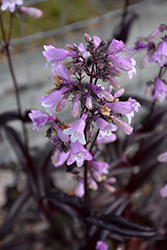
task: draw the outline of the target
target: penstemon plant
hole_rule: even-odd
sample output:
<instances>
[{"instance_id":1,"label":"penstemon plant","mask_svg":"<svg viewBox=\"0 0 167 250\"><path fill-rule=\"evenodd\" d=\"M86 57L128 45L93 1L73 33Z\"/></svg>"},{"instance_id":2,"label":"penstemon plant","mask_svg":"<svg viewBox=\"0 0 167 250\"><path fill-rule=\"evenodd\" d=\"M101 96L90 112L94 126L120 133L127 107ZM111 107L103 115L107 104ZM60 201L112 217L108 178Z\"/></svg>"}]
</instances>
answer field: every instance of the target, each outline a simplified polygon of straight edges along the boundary
<instances>
[{"instance_id":1,"label":"penstemon plant","mask_svg":"<svg viewBox=\"0 0 167 250\"><path fill-rule=\"evenodd\" d=\"M136 72L135 66L136 63L132 56L126 58L122 52L127 53L124 43L114 39L108 46L107 41L101 41L99 37L95 36L91 37L85 33L84 38L87 44L86 49L82 43L77 46L76 44L70 45L66 45L66 50L62 49L58 49L50 45L44 46L45 50L43 53L47 60L46 68L49 62L57 62L51 65L52 76L55 80L55 87L47 91L47 96L40 97L39 101L48 114L33 110L28 114L33 123L33 129L39 131L41 127L48 123L49 127L46 134L55 148L55 151L52 157L52 162L56 168L66 163L72 173L75 166L83 168L83 173L77 175L78 185L75 190L75 195L79 197L85 196L85 211L88 213L90 198L89 193L89 189L97 190L99 184L104 186L109 192L114 192L115 188L112 184L116 181L114 177L108 178L109 168L109 164L104 161L98 161L97 156L99 157L99 144L112 142L116 140L115 132L118 128L128 135L132 133L133 129L130 125L135 112L139 111L140 104L134 99L130 98L126 101L119 101L119 97L124 93L124 89L120 88L119 84L114 77L121 75L121 71L126 71L131 79ZM68 124L58 119L58 114L54 115L53 109L56 105L56 111L60 112L65 108L67 100L71 102L71 114L72 118L77 118L77 121ZM89 69L87 62L88 56L92 62Z\"/></svg>"}]
</instances>

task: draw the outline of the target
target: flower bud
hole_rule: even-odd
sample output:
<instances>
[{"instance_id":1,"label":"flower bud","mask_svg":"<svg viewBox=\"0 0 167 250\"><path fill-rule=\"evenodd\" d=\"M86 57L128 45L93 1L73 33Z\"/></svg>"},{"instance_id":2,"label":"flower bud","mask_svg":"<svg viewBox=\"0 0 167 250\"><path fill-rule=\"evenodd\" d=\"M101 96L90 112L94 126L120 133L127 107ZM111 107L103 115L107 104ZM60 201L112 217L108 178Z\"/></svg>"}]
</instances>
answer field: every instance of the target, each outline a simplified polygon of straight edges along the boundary
<instances>
[{"instance_id":1,"label":"flower bud","mask_svg":"<svg viewBox=\"0 0 167 250\"><path fill-rule=\"evenodd\" d=\"M86 93L86 107L89 109L93 108L92 107L92 101L91 97L89 93Z\"/></svg>"},{"instance_id":2,"label":"flower bud","mask_svg":"<svg viewBox=\"0 0 167 250\"><path fill-rule=\"evenodd\" d=\"M79 109L79 101L80 95L76 95L76 96L72 105L71 112L72 117L76 117L78 115Z\"/></svg>"},{"instance_id":3,"label":"flower bud","mask_svg":"<svg viewBox=\"0 0 167 250\"><path fill-rule=\"evenodd\" d=\"M117 90L114 94L114 98L117 98L121 96L122 94L123 96L124 90L125 89L121 89Z\"/></svg>"},{"instance_id":4,"label":"flower bud","mask_svg":"<svg viewBox=\"0 0 167 250\"><path fill-rule=\"evenodd\" d=\"M141 69L146 68L147 65L150 57L153 51L154 50L149 50L151 51L148 51L147 55L146 55L142 61L141 60L140 67Z\"/></svg>"},{"instance_id":5,"label":"flower bud","mask_svg":"<svg viewBox=\"0 0 167 250\"><path fill-rule=\"evenodd\" d=\"M164 31L164 30L167 26L164 24L162 24L162 25L148 36L147 40L150 42L151 42L157 37L160 32Z\"/></svg>"},{"instance_id":6,"label":"flower bud","mask_svg":"<svg viewBox=\"0 0 167 250\"><path fill-rule=\"evenodd\" d=\"M86 33L84 35L84 40L85 38L86 42L90 42L91 41L91 37Z\"/></svg>"},{"instance_id":7,"label":"flower bud","mask_svg":"<svg viewBox=\"0 0 167 250\"><path fill-rule=\"evenodd\" d=\"M106 76L107 78L110 82L112 86L116 88L120 88L120 85L118 83L112 76L108 75Z\"/></svg>"},{"instance_id":8,"label":"flower bud","mask_svg":"<svg viewBox=\"0 0 167 250\"><path fill-rule=\"evenodd\" d=\"M65 46L66 50L71 51L75 51L74 47L71 45L68 44Z\"/></svg>"},{"instance_id":9,"label":"flower bud","mask_svg":"<svg viewBox=\"0 0 167 250\"><path fill-rule=\"evenodd\" d=\"M59 161L60 157L60 146L57 146L55 151L51 159L52 159L52 163L55 164Z\"/></svg>"},{"instance_id":10,"label":"flower bud","mask_svg":"<svg viewBox=\"0 0 167 250\"><path fill-rule=\"evenodd\" d=\"M56 111L59 112L64 109L64 108L66 104L66 100L68 99L69 95L70 94L67 94L63 96L63 97L59 102L56 107Z\"/></svg>"},{"instance_id":11,"label":"flower bud","mask_svg":"<svg viewBox=\"0 0 167 250\"><path fill-rule=\"evenodd\" d=\"M35 18L40 18L43 14L43 12L42 11L38 9L33 7L29 7L21 6L20 8L21 12L25 15L29 15Z\"/></svg>"},{"instance_id":12,"label":"flower bud","mask_svg":"<svg viewBox=\"0 0 167 250\"><path fill-rule=\"evenodd\" d=\"M100 93L108 102L110 102L114 101L114 97L112 96L113 95L108 92L104 90Z\"/></svg>"}]
</instances>

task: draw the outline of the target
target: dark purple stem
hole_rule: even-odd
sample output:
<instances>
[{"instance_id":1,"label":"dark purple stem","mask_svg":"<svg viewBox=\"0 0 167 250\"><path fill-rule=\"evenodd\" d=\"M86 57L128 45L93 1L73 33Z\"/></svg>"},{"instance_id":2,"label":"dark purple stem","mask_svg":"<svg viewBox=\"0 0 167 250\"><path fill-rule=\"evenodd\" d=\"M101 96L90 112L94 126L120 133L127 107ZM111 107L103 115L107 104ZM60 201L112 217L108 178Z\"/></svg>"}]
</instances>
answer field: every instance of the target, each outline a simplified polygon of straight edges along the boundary
<instances>
[{"instance_id":1,"label":"dark purple stem","mask_svg":"<svg viewBox=\"0 0 167 250\"><path fill-rule=\"evenodd\" d=\"M9 44L11 36L12 26L12 22L14 15L13 13L11 14L10 19L10 24L8 37L8 41L7 42L6 37L3 22L2 17L0 12L0 22L2 34L3 39L5 43L5 46L4 46L6 53L8 64L11 75L13 82L15 91L16 99L17 106L18 112L22 122L23 134L24 134L25 142L26 151L28 152L28 140L26 128L24 123L23 120L21 112L21 106L20 99L19 90L17 82L14 71L12 63L11 56L9 48Z\"/></svg>"}]
</instances>

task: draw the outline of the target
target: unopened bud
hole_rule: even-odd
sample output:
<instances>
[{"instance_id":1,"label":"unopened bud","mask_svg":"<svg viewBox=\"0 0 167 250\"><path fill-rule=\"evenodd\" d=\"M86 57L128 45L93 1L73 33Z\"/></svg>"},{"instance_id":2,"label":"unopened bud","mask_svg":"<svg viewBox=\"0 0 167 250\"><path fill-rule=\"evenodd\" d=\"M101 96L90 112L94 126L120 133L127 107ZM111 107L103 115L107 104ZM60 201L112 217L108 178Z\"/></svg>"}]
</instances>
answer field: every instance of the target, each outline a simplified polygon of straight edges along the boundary
<instances>
[{"instance_id":1,"label":"unopened bud","mask_svg":"<svg viewBox=\"0 0 167 250\"><path fill-rule=\"evenodd\" d=\"M67 94L63 96L63 97L59 102L56 107L56 111L59 112L64 109L64 108L66 104L66 100L68 99L69 95L70 94Z\"/></svg>"},{"instance_id":2,"label":"unopened bud","mask_svg":"<svg viewBox=\"0 0 167 250\"><path fill-rule=\"evenodd\" d=\"M73 75L76 70L76 67L72 67L68 70L68 74L69 76Z\"/></svg>"},{"instance_id":3,"label":"unopened bud","mask_svg":"<svg viewBox=\"0 0 167 250\"><path fill-rule=\"evenodd\" d=\"M121 89L117 90L114 94L114 98L118 98L119 97L124 93L124 89Z\"/></svg>"},{"instance_id":4,"label":"unopened bud","mask_svg":"<svg viewBox=\"0 0 167 250\"><path fill-rule=\"evenodd\" d=\"M72 117L76 117L78 115L79 111L79 101L80 95L76 95L76 96L72 105L71 112Z\"/></svg>"},{"instance_id":5,"label":"unopened bud","mask_svg":"<svg viewBox=\"0 0 167 250\"><path fill-rule=\"evenodd\" d=\"M84 40L85 38L86 42L90 42L91 40L90 36L86 33L84 35Z\"/></svg>"},{"instance_id":6,"label":"unopened bud","mask_svg":"<svg viewBox=\"0 0 167 250\"><path fill-rule=\"evenodd\" d=\"M60 146L57 146L55 151L52 157L52 163L55 164L59 161L60 157Z\"/></svg>"},{"instance_id":7,"label":"unopened bud","mask_svg":"<svg viewBox=\"0 0 167 250\"><path fill-rule=\"evenodd\" d=\"M111 85L115 88L120 88L120 86L116 80L110 75L108 75L106 76L109 81L110 81Z\"/></svg>"},{"instance_id":8,"label":"unopened bud","mask_svg":"<svg viewBox=\"0 0 167 250\"><path fill-rule=\"evenodd\" d=\"M71 51L75 51L74 47L71 45L68 44L65 46L66 50Z\"/></svg>"},{"instance_id":9,"label":"unopened bud","mask_svg":"<svg viewBox=\"0 0 167 250\"><path fill-rule=\"evenodd\" d=\"M110 102L114 101L114 97L112 96L113 95L108 92L104 90L100 93L108 102Z\"/></svg>"},{"instance_id":10,"label":"unopened bud","mask_svg":"<svg viewBox=\"0 0 167 250\"><path fill-rule=\"evenodd\" d=\"M151 82L147 82L147 84L144 94L145 98L146 97L150 96L151 88L151 86L152 82L150 81Z\"/></svg>"},{"instance_id":11,"label":"unopened bud","mask_svg":"<svg viewBox=\"0 0 167 250\"><path fill-rule=\"evenodd\" d=\"M164 31L164 30L167 26L164 24L162 24L159 28L150 34L147 39L150 43L151 42L157 37L160 32Z\"/></svg>"},{"instance_id":12,"label":"unopened bud","mask_svg":"<svg viewBox=\"0 0 167 250\"><path fill-rule=\"evenodd\" d=\"M144 58L140 64L140 67L141 69L146 68L147 65L150 57L153 51L154 50L149 50L147 54Z\"/></svg>"},{"instance_id":13,"label":"unopened bud","mask_svg":"<svg viewBox=\"0 0 167 250\"><path fill-rule=\"evenodd\" d=\"M86 107L89 109L93 108L92 107L92 101L91 97L89 93L86 93Z\"/></svg>"}]
</instances>

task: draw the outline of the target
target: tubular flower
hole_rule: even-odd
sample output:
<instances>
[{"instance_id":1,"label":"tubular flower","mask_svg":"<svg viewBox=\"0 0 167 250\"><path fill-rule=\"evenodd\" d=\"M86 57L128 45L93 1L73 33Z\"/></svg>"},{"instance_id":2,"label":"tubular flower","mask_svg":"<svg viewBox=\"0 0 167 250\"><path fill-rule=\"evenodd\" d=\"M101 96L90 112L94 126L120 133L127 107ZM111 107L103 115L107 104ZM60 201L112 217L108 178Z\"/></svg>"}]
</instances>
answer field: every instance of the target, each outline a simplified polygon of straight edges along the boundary
<instances>
[{"instance_id":1,"label":"tubular flower","mask_svg":"<svg viewBox=\"0 0 167 250\"><path fill-rule=\"evenodd\" d=\"M154 54L153 54L149 60L149 62L157 62L160 67L163 67L167 62L167 37L166 37L162 40L164 41L160 43L157 49Z\"/></svg>"},{"instance_id":2,"label":"tubular flower","mask_svg":"<svg viewBox=\"0 0 167 250\"><path fill-rule=\"evenodd\" d=\"M151 97L154 99L156 99L160 102L164 101L167 96L167 85L161 80L157 77L155 79L155 86L154 95Z\"/></svg>"},{"instance_id":3,"label":"tubular flower","mask_svg":"<svg viewBox=\"0 0 167 250\"><path fill-rule=\"evenodd\" d=\"M33 122L32 129L35 130L40 131L40 127L42 127L48 122L52 122L56 119L55 116L48 116L48 115L41 112L42 111L31 110L31 114L30 112L29 115L30 118Z\"/></svg>"},{"instance_id":4,"label":"tubular flower","mask_svg":"<svg viewBox=\"0 0 167 250\"><path fill-rule=\"evenodd\" d=\"M29 15L35 18L40 18L43 14L44 13L40 10L36 8L32 7L27 7L23 6L21 7L20 8L21 12L25 15Z\"/></svg>"},{"instance_id":5,"label":"tubular flower","mask_svg":"<svg viewBox=\"0 0 167 250\"><path fill-rule=\"evenodd\" d=\"M39 100L39 101L41 104L50 115L51 117L52 115L52 108L57 104L64 93L68 91L68 87L64 87L61 89L53 92L47 96L40 97Z\"/></svg>"},{"instance_id":6,"label":"tubular flower","mask_svg":"<svg viewBox=\"0 0 167 250\"><path fill-rule=\"evenodd\" d=\"M4 11L8 9L11 11L9 12L14 12L16 7L16 5L22 5L23 4L23 0L3 0L1 8L2 11Z\"/></svg>"},{"instance_id":7,"label":"tubular flower","mask_svg":"<svg viewBox=\"0 0 167 250\"><path fill-rule=\"evenodd\" d=\"M107 244L101 241L98 241L96 246L96 250L108 250L108 248Z\"/></svg>"},{"instance_id":8,"label":"tubular flower","mask_svg":"<svg viewBox=\"0 0 167 250\"><path fill-rule=\"evenodd\" d=\"M76 161L77 166L80 167L82 166L85 160L89 161L92 160L93 157L92 156L87 149L85 149L83 145L78 142L78 139L75 143L71 142L70 144L71 148L71 153L69 158L67 162L67 165L70 165Z\"/></svg>"},{"instance_id":9,"label":"tubular flower","mask_svg":"<svg viewBox=\"0 0 167 250\"><path fill-rule=\"evenodd\" d=\"M84 132L85 126L86 125L85 121L87 117L87 114L84 114L81 119L78 120L75 125L73 125L69 128L62 131L67 135L71 135L70 138L70 140L74 143L78 140L81 144L85 145L86 143Z\"/></svg>"},{"instance_id":10,"label":"tubular flower","mask_svg":"<svg viewBox=\"0 0 167 250\"><path fill-rule=\"evenodd\" d=\"M44 45L44 47L45 51L42 52L45 57L47 58L47 62L45 68L48 66L49 62L56 62L61 61L65 59L70 56L75 56L77 55L76 52L69 51L62 49L58 49L51 45L47 46L48 45Z\"/></svg>"}]
</instances>

